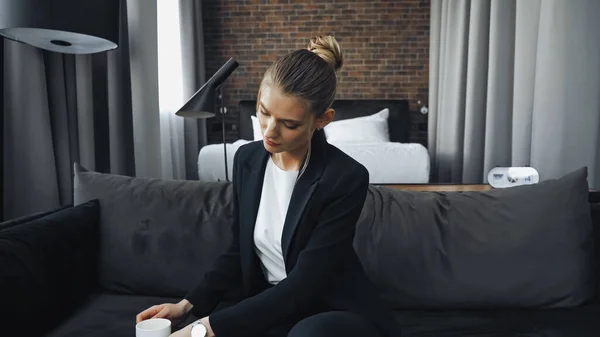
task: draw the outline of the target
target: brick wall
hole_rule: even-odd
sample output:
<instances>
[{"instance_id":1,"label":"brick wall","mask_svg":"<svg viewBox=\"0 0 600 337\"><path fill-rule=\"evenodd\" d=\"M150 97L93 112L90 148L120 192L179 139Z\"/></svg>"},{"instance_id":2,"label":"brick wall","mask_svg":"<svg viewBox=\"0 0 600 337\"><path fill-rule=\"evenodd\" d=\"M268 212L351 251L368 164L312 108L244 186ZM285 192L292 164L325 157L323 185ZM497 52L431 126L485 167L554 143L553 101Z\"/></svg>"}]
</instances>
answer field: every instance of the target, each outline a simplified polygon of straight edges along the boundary
<instances>
[{"instance_id":1,"label":"brick wall","mask_svg":"<svg viewBox=\"0 0 600 337\"><path fill-rule=\"evenodd\" d=\"M426 144L426 117L418 112L417 100L426 102L428 94L429 30L430 0L360 1L290 1L264 0L260 1L206 0L202 2L207 76L211 76L232 56L241 64L223 86L225 103L228 108L226 119L227 142L239 140L237 104L240 100L255 99L262 76L267 67L280 56L294 49L305 48L310 36L330 34L335 35L345 54L345 64L341 71L337 99L408 99L412 110L411 141ZM220 117L208 121L209 143L222 143Z\"/></svg>"}]
</instances>

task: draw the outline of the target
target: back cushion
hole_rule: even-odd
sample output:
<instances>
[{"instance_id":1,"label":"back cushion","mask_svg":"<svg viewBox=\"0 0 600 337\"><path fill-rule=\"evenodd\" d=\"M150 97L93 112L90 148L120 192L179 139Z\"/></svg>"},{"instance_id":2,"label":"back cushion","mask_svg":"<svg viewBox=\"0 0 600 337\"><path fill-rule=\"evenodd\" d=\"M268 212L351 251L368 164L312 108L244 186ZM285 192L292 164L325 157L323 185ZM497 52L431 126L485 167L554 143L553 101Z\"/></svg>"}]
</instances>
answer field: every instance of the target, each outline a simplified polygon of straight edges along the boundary
<instances>
[{"instance_id":1,"label":"back cushion","mask_svg":"<svg viewBox=\"0 0 600 337\"><path fill-rule=\"evenodd\" d=\"M230 183L189 181L171 181L155 179L145 179L90 172L75 164L74 200L76 204L93 199L100 199L100 241L99 278L100 285L105 289L121 293L181 297L200 281L201 277L231 242L231 227L233 219L232 189Z\"/></svg>"},{"instance_id":2,"label":"back cushion","mask_svg":"<svg viewBox=\"0 0 600 337\"><path fill-rule=\"evenodd\" d=\"M396 309L407 308L487 308L510 307L570 307L592 300L595 292L595 273L592 266L593 252L592 231L586 169L581 169L560 179L546 181L533 185L481 192L443 193L408 191L371 187L356 231L355 248L368 273Z\"/></svg>"},{"instance_id":3,"label":"back cushion","mask_svg":"<svg viewBox=\"0 0 600 337\"><path fill-rule=\"evenodd\" d=\"M97 285L97 269L95 263L97 259L98 223L99 206L96 200L87 203L53 212L41 217L34 217L30 220L0 231L0 326L1 336L37 336L50 329L72 313Z\"/></svg>"},{"instance_id":4,"label":"back cushion","mask_svg":"<svg viewBox=\"0 0 600 337\"><path fill-rule=\"evenodd\" d=\"M27 215L0 223L0 231L6 229L22 224L31 222L31 221L42 218L65 209L72 207L72 205L66 205L61 207L47 211L39 212L32 214Z\"/></svg>"}]
</instances>

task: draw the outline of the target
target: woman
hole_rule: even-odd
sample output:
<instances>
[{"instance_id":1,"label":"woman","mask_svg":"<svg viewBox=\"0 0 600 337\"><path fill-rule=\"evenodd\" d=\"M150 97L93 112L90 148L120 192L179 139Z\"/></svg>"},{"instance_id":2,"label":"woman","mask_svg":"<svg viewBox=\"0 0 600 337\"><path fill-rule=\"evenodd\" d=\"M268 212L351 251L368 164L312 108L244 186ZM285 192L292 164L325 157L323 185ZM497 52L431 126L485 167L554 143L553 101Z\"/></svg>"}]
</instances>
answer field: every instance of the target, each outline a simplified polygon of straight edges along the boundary
<instances>
[{"instance_id":1,"label":"woman","mask_svg":"<svg viewBox=\"0 0 600 337\"><path fill-rule=\"evenodd\" d=\"M308 48L294 51L277 60L266 72L258 92L257 113L264 138L262 142L253 142L239 148L235 155L233 172L235 215L234 240L227 253L220 257L198 286L179 303L154 306L137 315L137 321L155 317L179 318L190 312L201 319L176 332L172 336L246 337L250 336L297 337L343 336L348 337L386 337L395 335L391 316L382 306L353 249L355 227L365 200L369 179L367 169L325 141L323 128L334 119L335 111L331 108L336 92L336 72L343 64L342 52L336 40L331 35L311 38ZM224 299L234 297L230 304Z\"/></svg>"}]
</instances>

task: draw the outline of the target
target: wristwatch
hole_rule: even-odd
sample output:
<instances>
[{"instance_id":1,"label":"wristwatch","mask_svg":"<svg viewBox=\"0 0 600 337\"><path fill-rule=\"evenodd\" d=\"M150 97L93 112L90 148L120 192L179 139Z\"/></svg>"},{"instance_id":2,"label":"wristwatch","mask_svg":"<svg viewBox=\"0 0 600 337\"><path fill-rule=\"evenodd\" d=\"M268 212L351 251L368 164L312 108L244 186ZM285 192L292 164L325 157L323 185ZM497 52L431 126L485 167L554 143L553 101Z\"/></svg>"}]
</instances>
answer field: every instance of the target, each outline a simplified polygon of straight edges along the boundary
<instances>
[{"instance_id":1,"label":"wristwatch","mask_svg":"<svg viewBox=\"0 0 600 337\"><path fill-rule=\"evenodd\" d=\"M191 333L191 337L207 337L208 334L207 329L201 322L200 319L192 324Z\"/></svg>"}]
</instances>

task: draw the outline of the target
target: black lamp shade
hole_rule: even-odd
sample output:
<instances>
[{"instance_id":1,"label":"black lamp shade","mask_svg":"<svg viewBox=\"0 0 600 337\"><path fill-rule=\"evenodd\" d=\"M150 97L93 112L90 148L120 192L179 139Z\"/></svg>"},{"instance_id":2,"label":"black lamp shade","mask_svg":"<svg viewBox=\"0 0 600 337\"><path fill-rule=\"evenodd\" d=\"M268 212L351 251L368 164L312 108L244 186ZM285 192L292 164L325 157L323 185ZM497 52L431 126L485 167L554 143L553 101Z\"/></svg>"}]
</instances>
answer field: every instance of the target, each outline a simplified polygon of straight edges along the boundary
<instances>
[{"instance_id":1,"label":"black lamp shade","mask_svg":"<svg viewBox=\"0 0 600 337\"><path fill-rule=\"evenodd\" d=\"M176 116L196 118L210 118L215 116L214 109L214 101L215 91L239 65L237 61L232 58L230 58L185 104L180 110L176 112Z\"/></svg>"},{"instance_id":2,"label":"black lamp shade","mask_svg":"<svg viewBox=\"0 0 600 337\"><path fill-rule=\"evenodd\" d=\"M197 91L184 105L180 110L176 112L176 115L181 117L198 118L211 118L215 116L214 109L214 90L209 90L205 89L206 83L202 88Z\"/></svg>"},{"instance_id":3,"label":"black lamp shade","mask_svg":"<svg viewBox=\"0 0 600 337\"><path fill-rule=\"evenodd\" d=\"M0 34L9 39L28 44L35 47L51 51L70 54L89 54L111 50L118 47L119 28L120 0L0 0Z\"/></svg>"}]
</instances>

